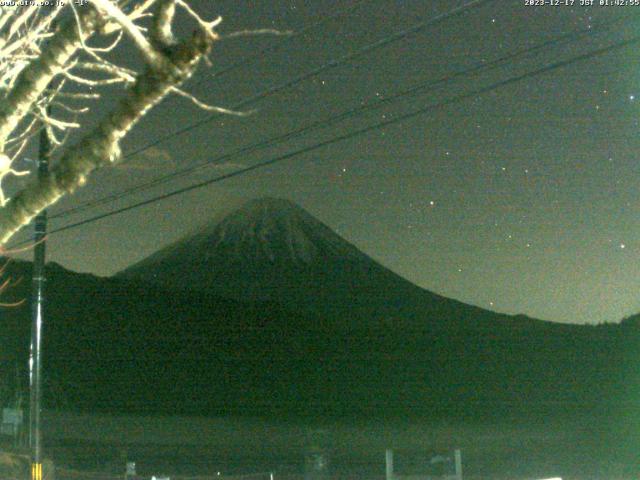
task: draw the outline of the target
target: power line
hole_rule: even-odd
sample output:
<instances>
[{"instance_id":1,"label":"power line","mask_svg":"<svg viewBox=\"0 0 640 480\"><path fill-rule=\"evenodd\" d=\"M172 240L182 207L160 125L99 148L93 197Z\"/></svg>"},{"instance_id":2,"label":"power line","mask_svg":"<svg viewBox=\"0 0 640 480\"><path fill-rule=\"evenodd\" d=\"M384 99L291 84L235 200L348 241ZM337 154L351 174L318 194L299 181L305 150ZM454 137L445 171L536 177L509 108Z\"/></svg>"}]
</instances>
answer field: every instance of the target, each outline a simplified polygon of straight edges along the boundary
<instances>
[{"instance_id":1,"label":"power line","mask_svg":"<svg viewBox=\"0 0 640 480\"><path fill-rule=\"evenodd\" d=\"M89 208L113 202L156 186L176 179L192 173L198 170L238 156L254 152L300 136L314 130L327 127L357 115L381 108L411 95L424 94L459 77L475 74L502 67L510 61L519 57L526 58L544 49L573 41L587 35L592 35L609 29L614 25L637 19L640 15L636 15L632 19L618 20L601 25L595 28L587 28L565 34L543 42L528 48L518 50L491 61L462 70L433 81L422 82L409 88L379 100L372 104L361 105L325 119L316 121L297 129L292 130L281 135L264 140L195 165L189 166L124 190L68 209L58 213L50 218L62 218L80 212Z\"/></svg>"},{"instance_id":2,"label":"power line","mask_svg":"<svg viewBox=\"0 0 640 480\"><path fill-rule=\"evenodd\" d=\"M492 84L451 98L441 102L435 103L392 119L387 120L308 146L275 157L242 169L160 195L96 216L51 230L50 234L59 233L137 208L164 200L175 196L254 171L327 146L359 136L372 131L414 118L437 109L487 93L511 84L546 73L617 50L636 43L640 43L640 35L578 56L552 63L540 68Z\"/></svg>"},{"instance_id":3,"label":"power line","mask_svg":"<svg viewBox=\"0 0 640 480\"><path fill-rule=\"evenodd\" d=\"M358 0L351 3L348 7L331 14L322 17L321 19L298 30L288 35L276 44L265 48L234 63L223 69L208 75L193 83L192 86L196 86L201 84L205 81L213 79L217 79L232 71L249 64L256 60L262 59L268 54L273 53L292 41L297 38L330 21L352 13L365 3L364 0Z\"/></svg>"},{"instance_id":4,"label":"power line","mask_svg":"<svg viewBox=\"0 0 640 480\"><path fill-rule=\"evenodd\" d=\"M406 29L401 30L358 49L339 58L331 60L312 70L276 86L263 91L230 107L231 110L240 110L258 101L292 87L327 70L338 67L370 52L388 45L443 21L457 16L496 0L472 0L459 7L455 8L423 22L418 23ZM123 156L123 160L132 157L167 141L219 118L219 114L212 114L204 119L178 129Z\"/></svg>"}]
</instances>

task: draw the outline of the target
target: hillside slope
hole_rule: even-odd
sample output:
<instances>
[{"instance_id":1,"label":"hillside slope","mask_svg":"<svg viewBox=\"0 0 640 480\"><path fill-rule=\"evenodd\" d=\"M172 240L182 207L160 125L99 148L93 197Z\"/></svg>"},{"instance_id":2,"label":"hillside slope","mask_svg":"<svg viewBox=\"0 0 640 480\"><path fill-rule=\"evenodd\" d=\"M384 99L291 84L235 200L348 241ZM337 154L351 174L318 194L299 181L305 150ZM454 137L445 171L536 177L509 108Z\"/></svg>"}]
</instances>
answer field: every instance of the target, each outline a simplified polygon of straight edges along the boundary
<instances>
[{"instance_id":1,"label":"hillside slope","mask_svg":"<svg viewBox=\"0 0 640 480\"><path fill-rule=\"evenodd\" d=\"M74 273L52 263L48 267L44 335L46 403L59 409L137 413L288 415L365 415L414 414L434 416L521 415L536 412L561 413L595 408L623 412L640 397L640 330L630 323L597 327L559 324L497 314L451 300L418 288L378 264L291 203L270 200L255 202L110 279ZM28 364L29 306L2 310L0 326L0 368L7 391L14 389L15 367ZM13 262L8 273L14 278L31 278L29 262ZM30 282L22 281L4 299L28 298ZM27 384L23 368L22 388Z\"/></svg>"}]
</instances>

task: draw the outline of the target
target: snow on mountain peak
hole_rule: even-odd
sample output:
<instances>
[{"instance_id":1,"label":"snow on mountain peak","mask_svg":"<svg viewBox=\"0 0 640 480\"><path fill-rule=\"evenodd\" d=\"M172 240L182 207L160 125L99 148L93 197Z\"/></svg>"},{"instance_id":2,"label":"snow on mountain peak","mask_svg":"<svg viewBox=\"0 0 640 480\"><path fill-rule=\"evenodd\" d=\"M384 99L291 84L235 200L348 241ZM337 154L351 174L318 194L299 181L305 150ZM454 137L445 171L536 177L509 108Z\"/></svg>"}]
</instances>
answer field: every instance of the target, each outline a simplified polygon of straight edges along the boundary
<instances>
[{"instance_id":1,"label":"snow on mountain peak","mask_svg":"<svg viewBox=\"0 0 640 480\"><path fill-rule=\"evenodd\" d=\"M233 211L221 220L209 222L194 234L186 237L154 254L127 270L136 269L141 266L150 267L155 264L182 263L219 265L224 264L271 263L271 264L304 266L326 261L331 258L362 259L366 256L296 204L284 199L267 197L248 201L238 209Z\"/></svg>"}]
</instances>

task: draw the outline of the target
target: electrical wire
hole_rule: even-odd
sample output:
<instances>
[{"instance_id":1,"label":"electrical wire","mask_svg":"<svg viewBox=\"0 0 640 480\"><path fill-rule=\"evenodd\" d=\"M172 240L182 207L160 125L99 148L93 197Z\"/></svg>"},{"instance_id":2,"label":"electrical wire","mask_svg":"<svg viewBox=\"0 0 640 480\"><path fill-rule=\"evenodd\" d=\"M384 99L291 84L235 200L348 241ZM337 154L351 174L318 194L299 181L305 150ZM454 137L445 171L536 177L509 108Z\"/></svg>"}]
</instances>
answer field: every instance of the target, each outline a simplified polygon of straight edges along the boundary
<instances>
[{"instance_id":1,"label":"electrical wire","mask_svg":"<svg viewBox=\"0 0 640 480\"><path fill-rule=\"evenodd\" d=\"M200 163L189 166L110 195L105 196L62 211L50 216L51 219L62 218L78 213L90 208L119 200L126 197L185 176L212 165L267 148L318 129L333 125L346 119L378 109L400 100L407 96L427 93L440 86L463 76L480 73L504 66L508 62L519 57L525 58L543 49L573 41L587 35L592 35L608 30L614 26L640 18L640 14L624 20L617 20L594 28L590 27L565 34L538 44L528 48L515 51L492 61L471 67L433 81L422 82L409 88L376 101L376 103L363 105L344 111L337 115L313 122L305 126L285 133L241 148L234 151Z\"/></svg>"},{"instance_id":2,"label":"electrical wire","mask_svg":"<svg viewBox=\"0 0 640 480\"><path fill-rule=\"evenodd\" d=\"M552 63L534 70L509 78L475 90L452 97L444 101L432 104L385 121L379 122L348 133L289 152L241 169L200 182L120 208L51 230L48 235L51 235L79 227L106 218L157 202L191 191L273 165L318 149L344 141L367 133L376 130L399 123L462 101L479 96L517 82L534 77L629 46L640 42L640 35L568 59Z\"/></svg>"},{"instance_id":3,"label":"electrical wire","mask_svg":"<svg viewBox=\"0 0 640 480\"><path fill-rule=\"evenodd\" d=\"M281 92L330 69L335 68L378 49L400 40L443 21L471 11L495 0L472 0L458 7L407 28L394 33L377 41L368 44L354 51L336 59L331 60L312 70L276 86L263 91L230 107L231 110L241 110L263 99ZM128 159L165 142L219 118L219 114L212 114L204 119L173 131L143 146L124 155L122 160Z\"/></svg>"},{"instance_id":4,"label":"electrical wire","mask_svg":"<svg viewBox=\"0 0 640 480\"><path fill-rule=\"evenodd\" d=\"M225 68L208 75L195 82L190 86L197 86L209 80L218 79L230 72L237 69L250 64L256 60L262 60L266 55L274 53L295 39L335 19L352 14L355 11L361 6L367 2L363 0L352 1L349 7L340 10L332 14L324 16L319 20L300 29L286 36L276 44L265 48L234 63Z\"/></svg>"}]
</instances>

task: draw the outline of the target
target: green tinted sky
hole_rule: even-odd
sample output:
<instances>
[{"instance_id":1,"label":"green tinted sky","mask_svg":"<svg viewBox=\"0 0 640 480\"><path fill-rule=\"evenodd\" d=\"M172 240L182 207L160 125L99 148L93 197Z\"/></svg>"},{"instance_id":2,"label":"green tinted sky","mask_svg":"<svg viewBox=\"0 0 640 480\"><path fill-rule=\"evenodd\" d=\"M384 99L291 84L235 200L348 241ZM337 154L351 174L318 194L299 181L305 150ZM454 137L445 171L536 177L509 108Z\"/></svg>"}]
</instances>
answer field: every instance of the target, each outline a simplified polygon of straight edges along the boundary
<instances>
[{"instance_id":1,"label":"green tinted sky","mask_svg":"<svg viewBox=\"0 0 640 480\"><path fill-rule=\"evenodd\" d=\"M638 44L496 90L383 129L294 158L282 164L50 237L49 258L77 270L111 275L248 197L267 195L291 198L375 259L424 288L489 309L566 322L614 321L640 310L640 165L639 161L640 68ZM51 223L55 227L200 180L412 110L638 34L640 7L527 7L522 0L495 1L466 15L372 52L256 104L258 111L248 118L220 117L215 121L166 142L116 168L99 172L84 190L52 209L52 213L191 164L197 163L366 102L372 102L421 82L437 79L573 31L590 27L599 32L518 60L492 72L451 81L425 95L409 97L394 105L274 148L235 158L149 192ZM193 3L203 14L224 16L222 32L263 27L297 30L343 8L350 13L283 44L280 49L214 80L209 75L265 48L283 41L282 37L258 37L227 40L215 46L212 69L199 71L190 89L205 101L228 106L372 42L465 3L446 1L279 1L259 2L199 0ZM208 115L182 100L173 99L154 110L126 140L124 150L129 151ZM623 21L602 32L599 27L615 19Z\"/></svg>"}]
</instances>

